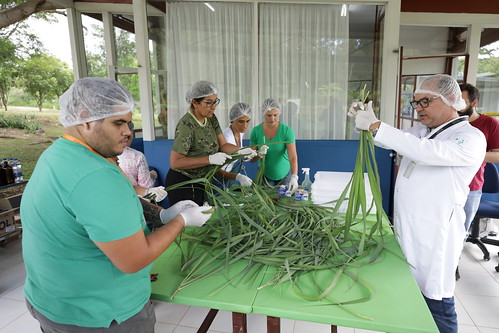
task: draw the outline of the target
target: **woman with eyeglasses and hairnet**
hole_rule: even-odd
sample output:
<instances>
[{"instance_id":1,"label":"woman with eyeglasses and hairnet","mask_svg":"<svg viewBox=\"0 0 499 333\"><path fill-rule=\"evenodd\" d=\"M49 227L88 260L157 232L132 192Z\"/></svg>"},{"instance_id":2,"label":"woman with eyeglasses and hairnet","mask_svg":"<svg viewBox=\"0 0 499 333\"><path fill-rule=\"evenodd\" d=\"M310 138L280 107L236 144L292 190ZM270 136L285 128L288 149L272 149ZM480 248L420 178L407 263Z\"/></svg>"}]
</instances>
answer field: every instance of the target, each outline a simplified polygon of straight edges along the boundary
<instances>
[{"instance_id":1,"label":"woman with eyeglasses and hairnet","mask_svg":"<svg viewBox=\"0 0 499 333\"><path fill-rule=\"evenodd\" d=\"M217 118L215 114L216 108L220 101L218 97L218 89L210 81L198 81L186 92L186 100L189 105L189 110L179 121L176 128L174 141L170 156L170 169L166 177L165 184L168 187L182 182L205 177L214 165L224 165L230 158L227 153L236 151L240 148L227 142L223 134ZM183 200L192 200L201 206L204 201L204 186L201 182L192 184L168 191L168 197L171 205ZM257 154L252 148L245 148L238 151L239 154L247 154L247 159L251 159Z\"/></svg>"},{"instance_id":2,"label":"woman with eyeglasses and hairnet","mask_svg":"<svg viewBox=\"0 0 499 333\"><path fill-rule=\"evenodd\" d=\"M292 128L280 122L279 117L282 110L281 104L276 100L272 98L268 98L263 102L262 111L264 118L264 122L253 128L250 137L251 146L257 145L260 147L258 156L262 157L266 153L264 168L264 178L267 184L272 186L283 185L288 185L292 194L298 189L298 160L294 133ZM262 161L259 161L259 166L262 167ZM265 146L269 143L275 143L271 145Z\"/></svg>"}]
</instances>

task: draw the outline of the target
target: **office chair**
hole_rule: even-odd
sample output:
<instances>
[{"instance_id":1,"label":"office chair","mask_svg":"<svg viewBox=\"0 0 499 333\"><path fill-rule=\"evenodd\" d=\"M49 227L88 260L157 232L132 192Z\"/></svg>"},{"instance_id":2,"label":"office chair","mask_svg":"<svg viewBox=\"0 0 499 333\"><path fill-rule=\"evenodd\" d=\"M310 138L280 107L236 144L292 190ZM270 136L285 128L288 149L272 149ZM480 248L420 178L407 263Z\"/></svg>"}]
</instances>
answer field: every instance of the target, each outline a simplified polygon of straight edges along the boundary
<instances>
[{"instance_id":1,"label":"office chair","mask_svg":"<svg viewBox=\"0 0 499 333\"><path fill-rule=\"evenodd\" d=\"M480 218L499 218L499 201L487 200L482 196L479 206L471 226L471 234L467 239L467 241L477 245L483 253L483 259L487 261L490 260L490 254L484 244L489 244L499 246L499 241L494 239L489 239L486 235L481 237L480 228ZM482 193L499 194L499 173L495 164L491 163L487 163L485 167L484 176L484 184L482 189ZM499 272L499 264L495 269Z\"/></svg>"}]
</instances>

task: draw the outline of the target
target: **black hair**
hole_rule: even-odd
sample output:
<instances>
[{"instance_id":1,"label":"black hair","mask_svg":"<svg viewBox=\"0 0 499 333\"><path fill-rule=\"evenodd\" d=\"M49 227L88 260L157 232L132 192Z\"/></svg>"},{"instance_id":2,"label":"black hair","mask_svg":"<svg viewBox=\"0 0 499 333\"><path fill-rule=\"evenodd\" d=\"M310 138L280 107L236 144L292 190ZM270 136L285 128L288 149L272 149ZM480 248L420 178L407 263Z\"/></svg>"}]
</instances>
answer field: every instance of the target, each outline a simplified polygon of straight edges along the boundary
<instances>
[{"instance_id":1,"label":"black hair","mask_svg":"<svg viewBox=\"0 0 499 333\"><path fill-rule=\"evenodd\" d=\"M201 97L197 98L193 98L191 101L191 103L189 107L189 108L192 112L194 109L193 101L195 101L199 104L200 102L204 100L205 97Z\"/></svg>"},{"instance_id":2,"label":"black hair","mask_svg":"<svg viewBox=\"0 0 499 333\"><path fill-rule=\"evenodd\" d=\"M459 85L462 92L463 91L467 91L470 102L474 101L475 100L479 100L480 98L480 93L478 89L474 86L471 84L467 83L463 83Z\"/></svg>"}]
</instances>

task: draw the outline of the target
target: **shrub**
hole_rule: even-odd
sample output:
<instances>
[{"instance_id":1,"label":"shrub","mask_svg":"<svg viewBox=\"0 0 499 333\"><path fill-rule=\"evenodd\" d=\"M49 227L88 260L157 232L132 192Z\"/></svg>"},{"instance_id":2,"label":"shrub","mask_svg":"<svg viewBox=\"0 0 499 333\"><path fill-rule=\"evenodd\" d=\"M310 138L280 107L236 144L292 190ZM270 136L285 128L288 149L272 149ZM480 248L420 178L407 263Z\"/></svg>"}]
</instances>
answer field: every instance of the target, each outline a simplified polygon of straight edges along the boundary
<instances>
[{"instance_id":1,"label":"shrub","mask_svg":"<svg viewBox=\"0 0 499 333\"><path fill-rule=\"evenodd\" d=\"M12 128L25 129L30 132L34 132L37 130L41 129L41 126L37 119L35 115L10 115L8 116L0 113L0 128Z\"/></svg>"}]
</instances>

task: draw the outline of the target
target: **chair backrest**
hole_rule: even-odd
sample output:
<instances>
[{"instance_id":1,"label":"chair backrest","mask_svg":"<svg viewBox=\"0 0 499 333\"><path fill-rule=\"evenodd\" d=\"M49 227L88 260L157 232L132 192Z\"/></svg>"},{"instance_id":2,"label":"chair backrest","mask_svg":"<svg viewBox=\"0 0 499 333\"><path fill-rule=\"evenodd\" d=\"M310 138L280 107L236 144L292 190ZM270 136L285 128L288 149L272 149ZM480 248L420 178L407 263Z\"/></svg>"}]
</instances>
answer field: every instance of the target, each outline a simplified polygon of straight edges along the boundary
<instances>
[{"instance_id":1,"label":"chair backrest","mask_svg":"<svg viewBox=\"0 0 499 333\"><path fill-rule=\"evenodd\" d=\"M495 164L491 163L487 163L484 170L484 182L482 190L483 193L499 193L499 173L497 168Z\"/></svg>"}]
</instances>

